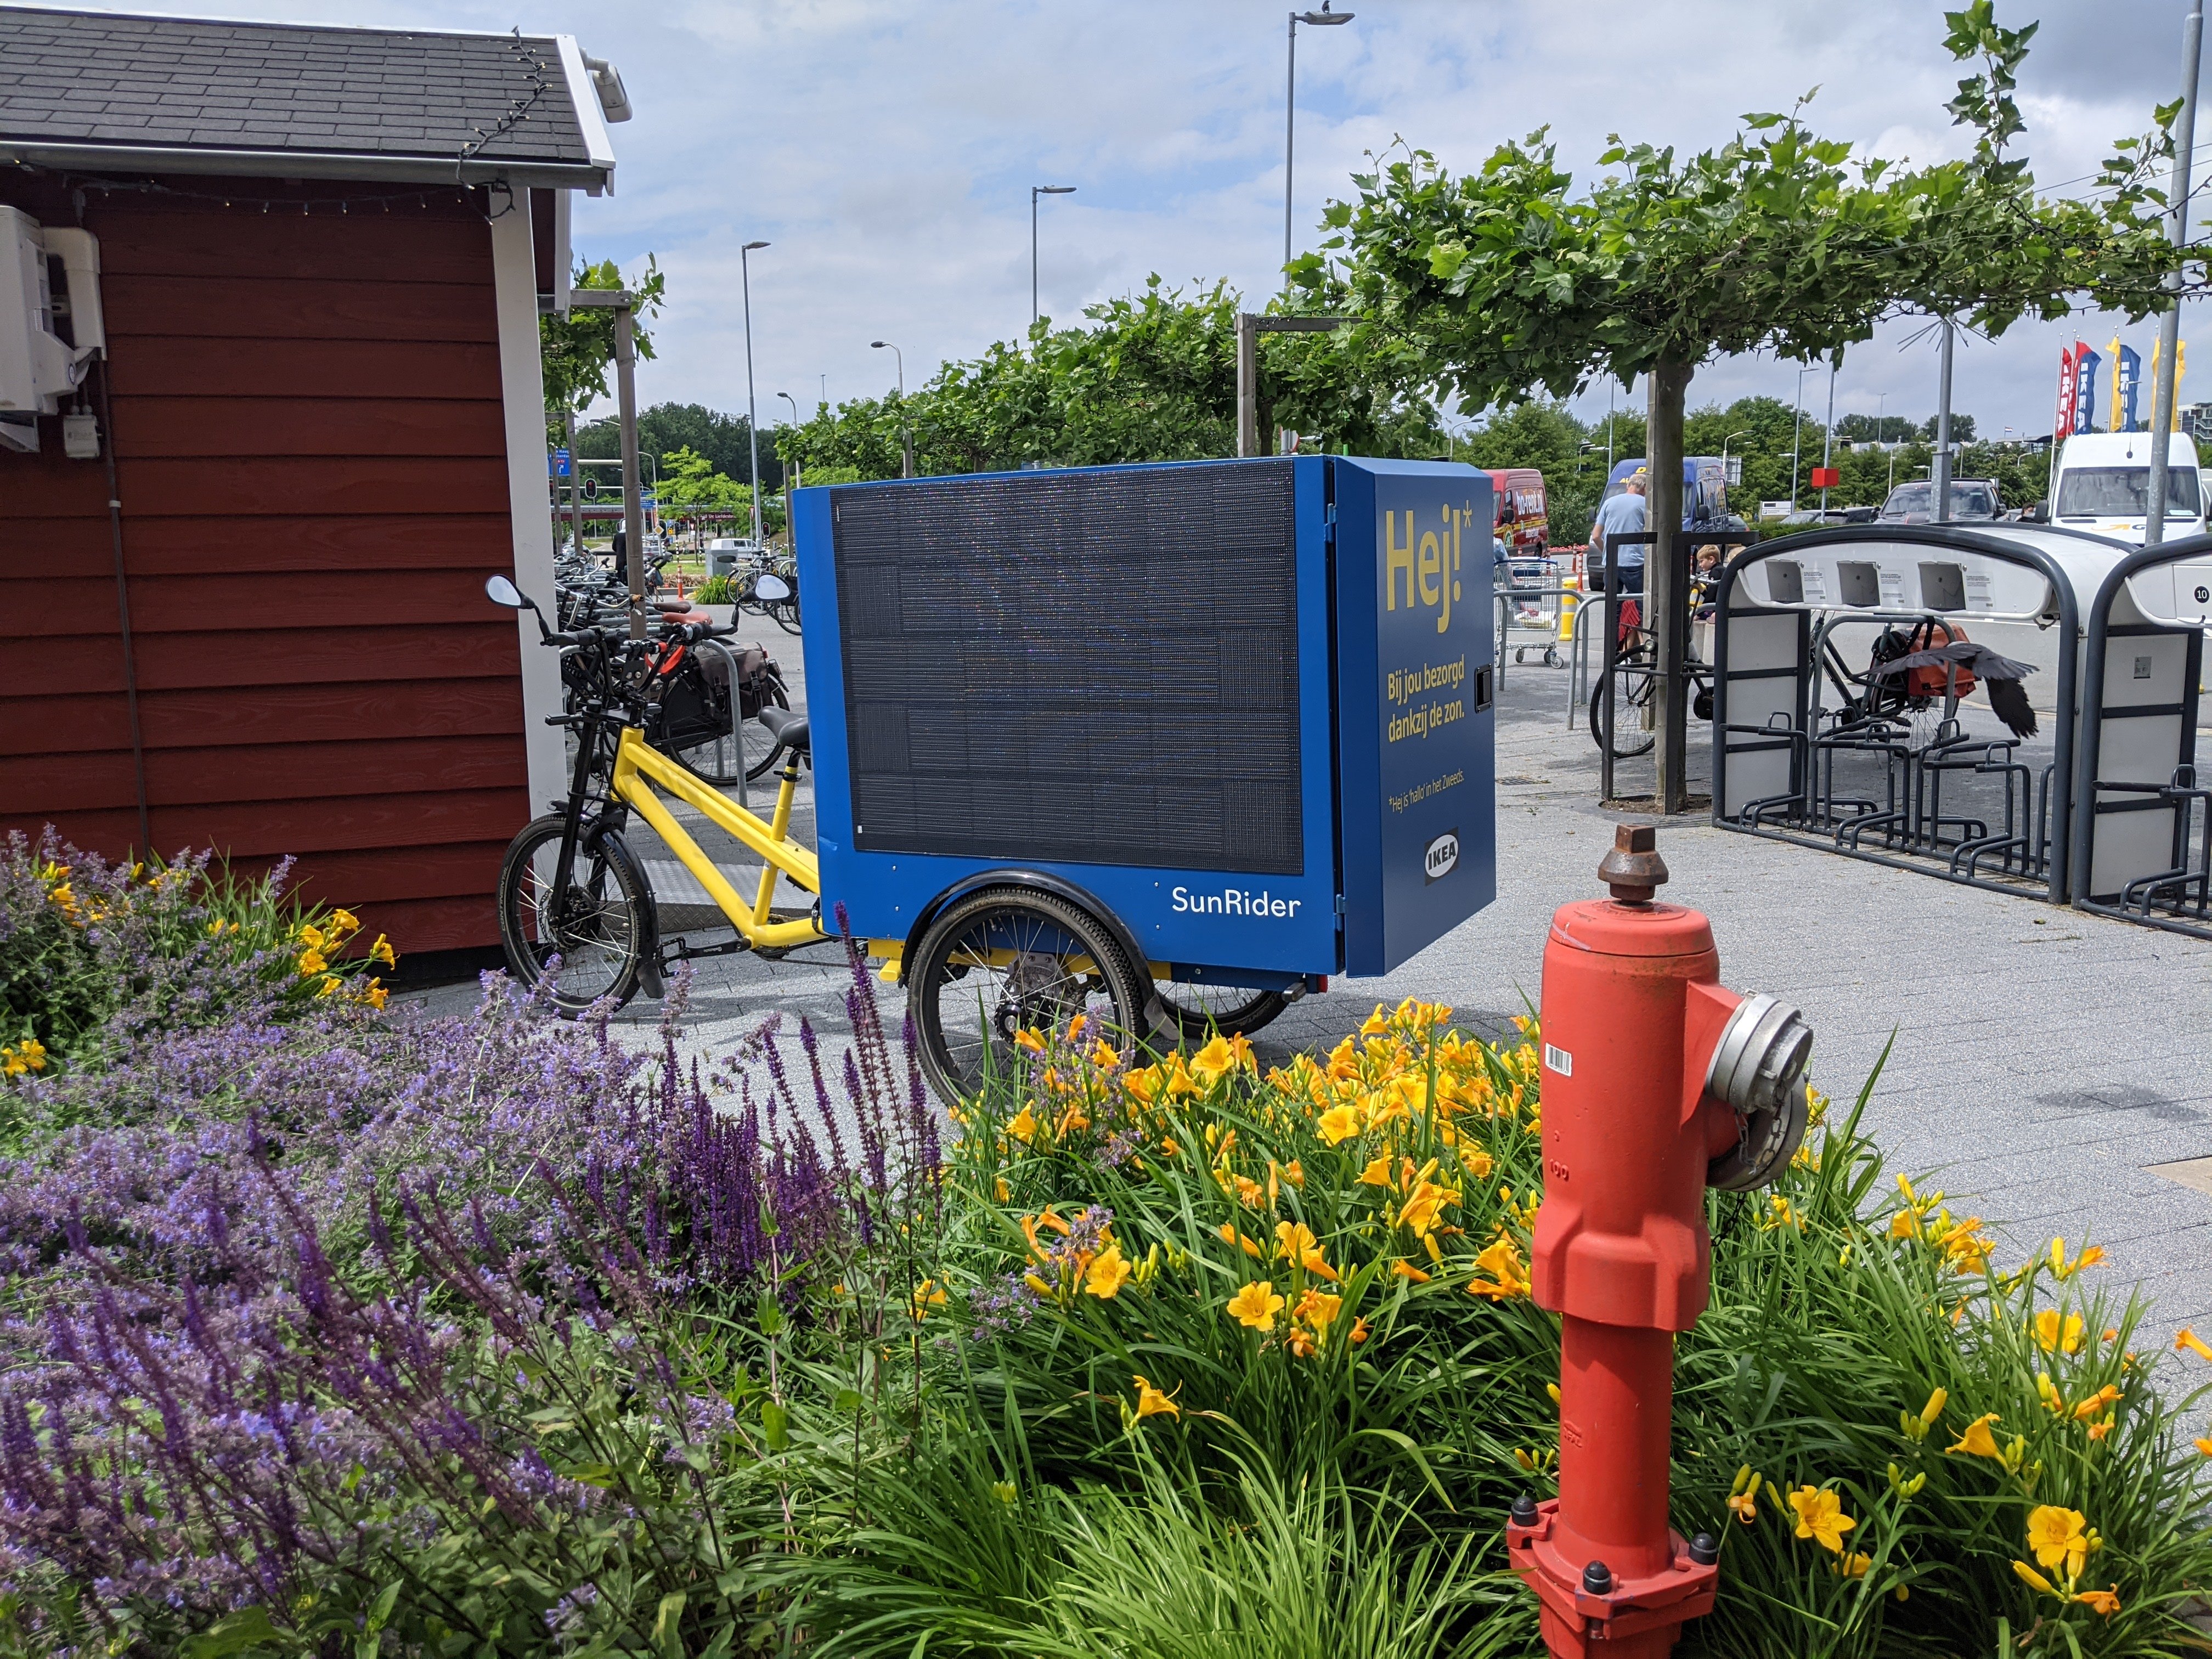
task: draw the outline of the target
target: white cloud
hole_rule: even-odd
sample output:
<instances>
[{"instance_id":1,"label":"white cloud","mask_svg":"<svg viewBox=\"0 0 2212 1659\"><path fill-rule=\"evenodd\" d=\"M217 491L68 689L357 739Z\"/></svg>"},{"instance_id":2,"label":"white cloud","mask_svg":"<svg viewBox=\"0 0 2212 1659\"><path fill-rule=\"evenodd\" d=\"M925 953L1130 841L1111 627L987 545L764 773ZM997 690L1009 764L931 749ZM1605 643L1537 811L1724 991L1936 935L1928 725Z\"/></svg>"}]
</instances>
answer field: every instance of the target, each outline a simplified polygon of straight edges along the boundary
<instances>
[{"instance_id":1,"label":"white cloud","mask_svg":"<svg viewBox=\"0 0 2212 1659\"><path fill-rule=\"evenodd\" d=\"M1282 235L1284 8L1252 0L978 0L925 6L902 0L689 0L654 6L547 0L523 9L476 0L217 0L208 9L272 17L569 32L620 66L638 116L612 131L621 163L616 197L578 204L579 249L630 264L653 250L671 276L659 361L641 370L642 396L743 407L744 370L737 247L768 239L752 265L756 361L764 415L779 389L811 403L826 373L832 398L882 390L891 366L867 341L893 338L905 349L908 386L1028 323L1030 184L1074 183L1080 191L1042 204L1038 266L1045 309L1062 319L1158 271L1174 283L1223 276L1253 295L1274 286ZM1468 169L1500 141L1548 124L1567 162L1586 174L1610 131L1683 149L1723 143L1743 111L1785 108L1815 83L1814 127L1874 152L1933 161L1963 148L1942 109L1960 73L1942 49L1939 7L1922 3L1649 0L1345 0L1358 19L1338 30L1300 29L1297 234L1310 245L1322 204L1373 150L1401 137ZM2054 181L2092 174L2112 139L2138 129L2179 80L2177 9L2071 6L2038 36L2021 89L2039 176ZM1959 354L1956 401L1987 429L2045 428L2063 326L2029 324ZM1850 354L1838 383L1838 408L1926 414L1935 401L1933 349L1897 350L1914 325L1899 323ZM1747 359L1707 367L1692 399L1790 392L1791 367ZM2102 350L2112 320L2093 317L2080 330ZM2027 9L2003 0L2001 20L2023 21ZM2147 353L2149 325L2129 331Z\"/></svg>"}]
</instances>

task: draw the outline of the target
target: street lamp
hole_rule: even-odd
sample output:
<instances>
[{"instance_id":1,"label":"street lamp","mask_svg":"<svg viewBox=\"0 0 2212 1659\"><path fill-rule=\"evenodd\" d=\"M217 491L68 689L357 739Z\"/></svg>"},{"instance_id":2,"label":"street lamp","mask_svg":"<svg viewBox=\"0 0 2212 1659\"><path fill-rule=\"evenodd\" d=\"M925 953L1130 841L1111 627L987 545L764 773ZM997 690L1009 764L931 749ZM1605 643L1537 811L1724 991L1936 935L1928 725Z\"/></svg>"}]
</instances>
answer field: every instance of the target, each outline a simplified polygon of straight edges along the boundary
<instances>
[{"instance_id":1,"label":"street lamp","mask_svg":"<svg viewBox=\"0 0 2212 1659\"><path fill-rule=\"evenodd\" d=\"M755 240L741 246L741 281L743 294L748 386L748 419L750 469L750 489L754 544L762 545L763 535L758 471L757 424L755 401L753 357L750 319L749 253L769 246L766 240Z\"/></svg>"},{"instance_id":2,"label":"street lamp","mask_svg":"<svg viewBox=\"0 0 2212 1659\"><path fill-rule=\"evenodd\" d=\"M1743 429L1727 434L1724 438L1722 455L1723 486L1735 483L1728 474L1729 447L1735 436L1742 435L1751 435L1752 429Z\"/></svg>"},{"instance_id":3,"label":"street lamp","mask_svg":"<svg viewBox=\"0 0 2212 1659\"><path fill-rule=\"evenodd\" d=\"M1301 22L1317 27L1343 25L1353 20L1354 13L1334 14L1329 9L1331 0L1323 0L1322 10L1288 13L1288 87L1286 100L1285 266L1287 287L1287 268L1292 258L1292 167L1294 152L1295 66L1296 27Z\"/></svg>"},{"instance_id":4,"label":"street lamp","mask_svg":"<svg viewBox=\"0 0 2212 1659\"><path fill-rule=\"evenodd\" d=\"M792 423L794 428L799 425L799 412L795 400L788 392L780 392L775 395L790 404L792 411ZM786 496L788 503L789 489L799 486L799 466L795 456L791 465L791 476L787 484Z\"/></svg>"},{"instance_id":5,"label":"street lamp","mask_svg":"<svg viewBox=\"0 0 2212 1659\"><path fill-rule=\"evenodd\" d=\"M1056 195L1075 193L1076 186L1033 185L1030 189L1032 212L1032 321L1033 326L1039 319L1038 283L1038 199L1041 195Z\"/></svg>"},{"instance_id":6,"label":"street lamp","mask_svg":"<svg viewBox=\"0 0 2212 1659\"><path fill-rule=\"evenodd\" d=\"M1800 446L1799 439L1802 429L1802 386L1803 374L1816 371L1820 366L1816 363L1801 368L1797 372L1796 386L1793 398L1793 439L1790 507L1793 515L1796 509L1798 489Z\"/></svg>"},{"instance_id":7,"label":"street lamp","mask_svg":"<svg viewBox=\"0 0 2212 1659\"><path fill-rule=\"evenodd\" d=\"M897 368L897 384L901 403L902 455L902 477L911 478L914 475L914 468L910 425L908 421L903 386L902 354L897 346L884 340L871 342L872 349L889 349L893 350Z\"/></svg>"}]
</instances>

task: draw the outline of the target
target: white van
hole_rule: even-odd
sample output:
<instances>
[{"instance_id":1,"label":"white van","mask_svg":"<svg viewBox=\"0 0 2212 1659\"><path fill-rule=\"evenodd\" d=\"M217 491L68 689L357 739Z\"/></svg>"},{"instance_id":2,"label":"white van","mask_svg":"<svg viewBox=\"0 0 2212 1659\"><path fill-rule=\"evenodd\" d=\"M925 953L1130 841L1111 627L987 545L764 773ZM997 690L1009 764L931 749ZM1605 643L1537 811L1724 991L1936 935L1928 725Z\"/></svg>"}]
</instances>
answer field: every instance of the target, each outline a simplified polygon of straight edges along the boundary
<instances>
[{"instance_id":1,"label":"white van","mask_svg":"<svg viewBox=\"0 0 2212 1659\"><path fill-rule=\"evenodd\" d=\"M2087 433L2066 438L2060 449L2049 514L2052 523L2140 544L2144 539L2152 436L2150 433ZM2170 434L2166 519L2163 539L2169 542L2203 532L2206 526L2205 493L2194 442L2186 434Z\"/></svg>"}]
</instances>

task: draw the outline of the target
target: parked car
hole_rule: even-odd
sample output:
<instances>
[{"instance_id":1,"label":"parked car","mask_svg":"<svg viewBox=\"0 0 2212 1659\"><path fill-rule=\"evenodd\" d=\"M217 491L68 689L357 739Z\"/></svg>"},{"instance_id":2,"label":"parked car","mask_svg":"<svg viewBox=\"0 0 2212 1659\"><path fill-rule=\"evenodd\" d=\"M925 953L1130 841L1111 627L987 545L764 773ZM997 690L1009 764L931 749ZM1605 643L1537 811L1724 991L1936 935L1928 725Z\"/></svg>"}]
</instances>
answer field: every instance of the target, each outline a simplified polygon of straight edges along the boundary
<instances>
[{"instance_id":1,"label":"parked car","mask_svg":"<svg viewBox=\"0 0 2212 1659\"><path fill-rule=\"evenodd\" d=\"M1547 501L1545 481L1540 471L1531 468L1489 469L1495 489L1498 513L1493 535L1505 544L1510 557L1516 558L1541 558L1548 544Z\"/></svg>"},{"instance_id":2,"label":"parked car","mask_svg":"<svg viewBox=\"0 0 2212 1659\"><path fill-rule=\"evenodd\" d=\"M2055 469L2056 488L2047 508L2049 519L2059 525L2141 544L2145 535L2152 435L2148 433L2093 433L2070 436L2062 444ZM2193 441L2186 434L2170 434L2164 541L2202 533L2206 527L2205 492Z\"/></svg>"},{"instance_id":3,"label":"parked car","mask_svg":"<svg viewBox=\"0 0 2212 1659\"><path fill-rule=\"evenodd\" d=\"M2001 492L1996 480L1953 478L1950 486L1950 518L1953 522L1990 522L2002 515ZM1923 480L1898 484L1889 493L1875 521L1885 524L1924 524L1935 521L1933 481Z\"/></svg>"},{"instance_id":4,"label":"parked car","mask_svg":"<svg viewBox=\"0 0 2212 1659\"><path fill-rule=\"evenodd\" d=\"M1692 531L1740 531L1746 528L1744 520L1730 513L1726 501L1725 469L1722 459L1715 457L1685 457L1682 529ZM1643 458L1617 461L1611 472L1601 501L1623 492L1629 479L1648 465Z\"/></svg>"}]
</instances>

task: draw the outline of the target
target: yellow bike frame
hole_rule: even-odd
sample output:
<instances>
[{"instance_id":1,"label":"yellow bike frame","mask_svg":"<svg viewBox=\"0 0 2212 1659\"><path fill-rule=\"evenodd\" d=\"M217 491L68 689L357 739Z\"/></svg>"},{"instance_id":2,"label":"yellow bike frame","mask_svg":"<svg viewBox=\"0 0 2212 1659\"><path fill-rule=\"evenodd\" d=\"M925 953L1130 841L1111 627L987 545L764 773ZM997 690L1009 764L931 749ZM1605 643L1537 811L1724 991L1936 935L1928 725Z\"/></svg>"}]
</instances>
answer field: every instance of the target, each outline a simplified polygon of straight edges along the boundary
<instances>
[{"instance_id":1,"label":"yellow bike frame","mask_svg":"<svg viewBox=\"0 0 2212 1659\"><path fill-rule=\"evenodd\" d=\"M791 840L787 831L799 777L798 756L787 751L772 819L768 822L739 806L646 744L640 728L625 727L617 747L611 791L647 821L716 902L741 936L754 948L787 948L819 942L829 937L810 919L773 921L771 906L780 872L806 893L820 896L819 866L815 853ZM764 863L757 894L748 903L653 792L655 785L688 804L761 857Z\"/></svg>"}]
</instances>

